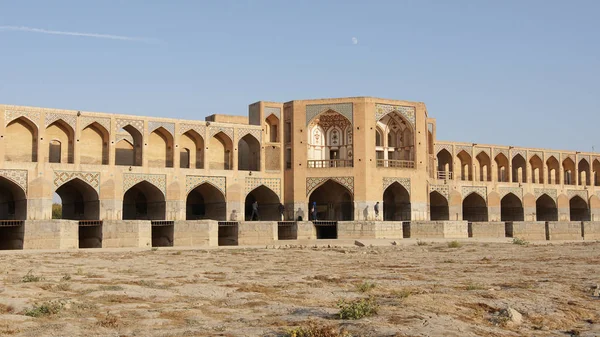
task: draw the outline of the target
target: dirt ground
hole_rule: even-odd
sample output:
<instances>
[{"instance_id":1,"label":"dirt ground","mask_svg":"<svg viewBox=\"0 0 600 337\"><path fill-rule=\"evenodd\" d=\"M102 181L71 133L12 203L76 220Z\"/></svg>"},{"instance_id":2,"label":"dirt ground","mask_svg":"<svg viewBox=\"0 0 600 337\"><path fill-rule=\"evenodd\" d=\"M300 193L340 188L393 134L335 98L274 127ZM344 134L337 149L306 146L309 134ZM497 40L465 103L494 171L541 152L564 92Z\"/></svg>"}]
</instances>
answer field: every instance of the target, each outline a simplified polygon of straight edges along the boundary
<instances>
[{"instance_id":1,"label":"dirt ground","mask_svg":"<svg viewBox=\"0 0 600 337\"><path fill-rule=\"evenodd\" d=\"M89 251L45 253L33 252L0 252L2 279L0 286L0 336L284 336L287 330L310 322L342 328L357 336L600 336L600 298L593 297L593 287L600 282L600 242L541 245L461 242L459 247L451 248L447 242L421 243L412 242L379 247L314 247L188 250L166 249L135 251ZM356 320L338 320L337 302L370 297L378 304L378 315ZM502 316L502 310L509 306L522 314L522 324L514 324Z\"/></svg>"}]
</instances>

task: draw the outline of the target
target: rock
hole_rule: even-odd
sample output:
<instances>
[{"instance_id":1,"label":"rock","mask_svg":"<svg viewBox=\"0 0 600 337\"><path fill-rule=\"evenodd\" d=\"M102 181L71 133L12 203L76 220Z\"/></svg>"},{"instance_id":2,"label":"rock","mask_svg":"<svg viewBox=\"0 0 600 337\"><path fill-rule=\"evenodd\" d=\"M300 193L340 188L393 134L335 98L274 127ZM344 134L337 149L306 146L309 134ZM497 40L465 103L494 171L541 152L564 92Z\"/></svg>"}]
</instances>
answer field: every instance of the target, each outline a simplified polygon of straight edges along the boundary
<instances>
[{"instance_id":1,"label":"rock","mask_svg":"<svg viewBox=\"0 0 600 337\"><path fill-rule=\"evenodd\" d=\"M397 245L396 241L393 241L391 244L395 246L396 245Z\"/></svg>"},{"instance_id":2,"label":"rock","mask_svg":"<svg viewBox=\"0 0 600 337\"><path fill-rule=\"evenodd\" d=\"M522 322L522 314L510 307L509 307L502 313L509 319L509 323L513 325L520 325Z\"/></svg>"},{"instance_id":3,"label":"rock","mask_svg":"<svg viewBox=\"0 0 600 337\"><path fill-rule=\"evenodd\" d=\"M594 291L593 296L596 297L600 297L600 288L596 288Z\"/></svg>"},{"instance_id":4,"label":"rock","mask_svg":"<svg viewBox=\"0 0 600 337\"><path fill-rule=\"evenodd\" d=\"M362 242L358 241L355 241L354 244L359 247L363 247L365 246Z\"/></svg>"}]
</instances>

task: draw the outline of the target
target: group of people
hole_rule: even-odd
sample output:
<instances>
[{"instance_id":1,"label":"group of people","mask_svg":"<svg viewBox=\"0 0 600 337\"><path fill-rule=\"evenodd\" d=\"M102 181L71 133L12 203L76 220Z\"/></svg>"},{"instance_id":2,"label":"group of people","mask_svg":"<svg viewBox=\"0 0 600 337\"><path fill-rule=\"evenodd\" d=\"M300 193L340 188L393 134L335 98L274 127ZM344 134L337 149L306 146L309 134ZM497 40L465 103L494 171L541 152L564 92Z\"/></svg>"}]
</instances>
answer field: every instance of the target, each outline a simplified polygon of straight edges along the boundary
<instances>
[{"instance_id":1,"label":"group of people","mask_svg":"<svg viewBox=\"0 0 600 337\"><path fill-rule=\"evenodd\" d=\"M258 201L254 201L252 204L252 211L250 219L252 221L256 220L260 221ZM310 210L312 221L317 221L317 205L314 201L311 205ZM281 202L278 207L279 212L282 222L284 219L285 207ZM375 202L374 209L375 217L378 218L379 214L379 202ZM296 220L302 221L301 216Z\"/></svg>"}]
</instances>

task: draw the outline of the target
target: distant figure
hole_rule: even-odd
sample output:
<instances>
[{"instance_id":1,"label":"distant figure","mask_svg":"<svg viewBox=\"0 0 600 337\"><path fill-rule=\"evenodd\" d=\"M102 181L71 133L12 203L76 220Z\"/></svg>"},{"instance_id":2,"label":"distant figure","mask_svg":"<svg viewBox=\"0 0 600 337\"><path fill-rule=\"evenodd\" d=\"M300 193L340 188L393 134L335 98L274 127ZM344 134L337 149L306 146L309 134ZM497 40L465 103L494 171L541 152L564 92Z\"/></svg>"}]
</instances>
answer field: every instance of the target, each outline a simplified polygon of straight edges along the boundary
<instances>
[{"instance_id":1,"label":"distant figure","mask_svg":"<svg viewBox=\"0 0 600 337\"><path fill-rule=\"evenodd\" d=\"M252 210L251 221L254 221L254 217L256 214L256 219L259 220L260 220L260 218L258 208L258 203L256 200L252 205Z\"/></svg>"},{"instance_id":2,"label":"distant figure","mask_svg":"<svg viewBox=\"0 0 600 337\"><path fill-rule=\"evenodd\" d=\"M375 202L377 203L374 206L374 210L376 219L378 218L379 212L379 202Z\"/></svg>"},{"instance_id":3,"label":"distant figure","mask_svg":"<svg viewBox=\"0 0 600 337\"><path fill-rule=\"evenodd\" d=\"M279 213L280 213L281 221L284 221L285 220L284 215L285 211L285 207L281 202L278 207Z\"/></svg>"},{"instance_id":4,"label":"distant figure","mask_svg":"<svg viewBox=\"0 0 600 337\"><path fill-rule=\"evenodd\" d=\"M304 213L301 207L299 207L297 213L297 218L296 216L297 221L303 221L303 217Z\"/></svg>"},{"instance_id":5,"label":"distant figure","mask_svg":"<svg viewBox=\"0 0 600 337\"><path fill-rule=\"evenodd\" d=\"M313 221L317 221L317 217L316 202L313 202L312 206L311 207L311 211L312 219Z\"/></svg>"}]
</instances>

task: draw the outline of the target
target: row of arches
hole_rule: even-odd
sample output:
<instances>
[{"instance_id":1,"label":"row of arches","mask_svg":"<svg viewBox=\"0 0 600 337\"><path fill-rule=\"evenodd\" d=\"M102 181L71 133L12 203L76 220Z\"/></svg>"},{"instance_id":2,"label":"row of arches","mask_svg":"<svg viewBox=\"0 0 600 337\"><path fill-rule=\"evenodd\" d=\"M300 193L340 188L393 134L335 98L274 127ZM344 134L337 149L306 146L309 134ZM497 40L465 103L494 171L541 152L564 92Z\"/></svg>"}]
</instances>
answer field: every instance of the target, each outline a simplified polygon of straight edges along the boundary
<instances>
[{"instance_id":1,"label":"row of arches","mask_svg":"<svg viewBox=\"0 0 600 337\"><path fill-rule=\"evenodd\" d=\"M208 168L229 170L233 169L233 158L234 148L232 139L223 132L216 133L206 144L202 136L194 130L190 130L180 135L179 144L174 144L173 135L161 126L150 133L147 143L143 142L143 136L134 126L127 125L117 132L115 148L115 165L142 166L143 158L147 158L149 167L174 167L174 156L178 155L181 168L203 169L207 160ZM74 163L74 143L77 142L82 150L80 156L80 164L109 165L109 131L97 122L89 124L82 130L79 139L75 139L75 132L72 127L60 119L49 125L45 131L47 150L39 146L39 142L45 140L38 137L38 127L30 120L23 116L12 121L6 126L5 149L5 160L17 162L38 162L39 152L43 150L49 163ZM238 170L260 171L261 146L259 141L251 134L246 134L237 142Z\"/></svg>"},{"instance_id":2,"label":"row of arches","mask_svg":"<svg viewBox=\"0 0 600 337\"><path fill-rule=\"evenodd\" d=\"M503 182L549 184L584 185L588 186L592 185L600 186L600 161L596 159L591 166L587 159L583 158L576 165L572 158L566 158L560 163L556 157L550 156L545 162L537 155L533 155L527 162L521 154L517 154L510 160L502 153L495 156L493 162L487 153L482 151L473 159L470 154L463 150L457 154L457 162L460 166L455 169L453 157L448 150L443 149L437 153L437 162L438 178L444 179L448 177L458 180L473 181L494 181ZM496 168L492 172L492 167Z\"/></svg>"}]
</instances>

